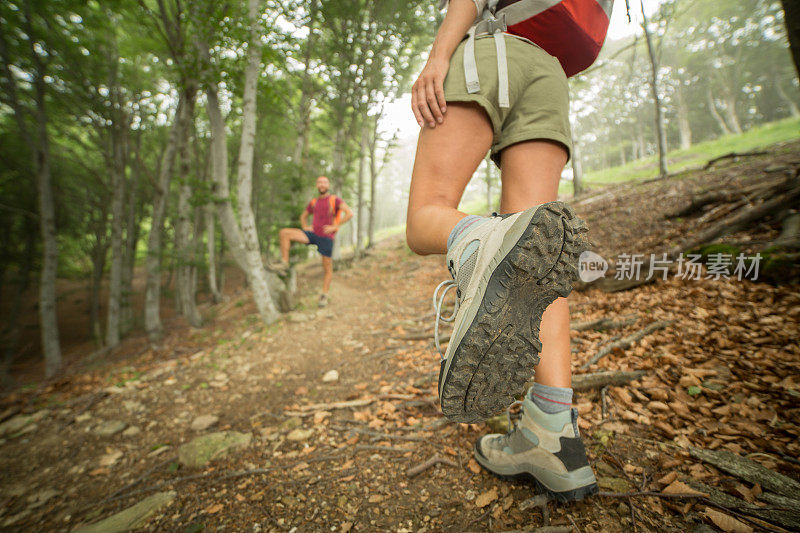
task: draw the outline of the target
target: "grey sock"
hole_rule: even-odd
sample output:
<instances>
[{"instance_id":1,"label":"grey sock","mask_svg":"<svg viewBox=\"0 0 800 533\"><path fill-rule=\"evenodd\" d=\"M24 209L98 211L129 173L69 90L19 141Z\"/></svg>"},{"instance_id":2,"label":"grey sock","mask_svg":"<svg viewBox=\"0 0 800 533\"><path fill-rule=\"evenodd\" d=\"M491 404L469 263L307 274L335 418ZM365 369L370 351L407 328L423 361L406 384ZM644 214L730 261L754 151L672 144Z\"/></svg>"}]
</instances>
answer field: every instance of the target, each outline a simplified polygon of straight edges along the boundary
<instances>
[{"instance_id":1,"label":"grey sock","mask_svg":"<svg viewBox=\"0 0 800 533\"><path fill-rule=\"evenodd\" d=\"M447 249L449 249L458 242L467 229L476 227L476 223L486 220L486 217L475 215L468 215L460 220L454 227L449 235L447 242Z\"/></svg>"},{"instance_id":2,"label":"grey sock","mask_svg":"<svg viewBox=\"0 0 800 533\"><path fill-rule=\"evenodd\" d=\"M570 409L572 400L573 392L572 388L553 387L540 384L535 382L531 390L530 396L535 405L544 412L551 414L558 413Z\"/></svg>"}]
</instances>

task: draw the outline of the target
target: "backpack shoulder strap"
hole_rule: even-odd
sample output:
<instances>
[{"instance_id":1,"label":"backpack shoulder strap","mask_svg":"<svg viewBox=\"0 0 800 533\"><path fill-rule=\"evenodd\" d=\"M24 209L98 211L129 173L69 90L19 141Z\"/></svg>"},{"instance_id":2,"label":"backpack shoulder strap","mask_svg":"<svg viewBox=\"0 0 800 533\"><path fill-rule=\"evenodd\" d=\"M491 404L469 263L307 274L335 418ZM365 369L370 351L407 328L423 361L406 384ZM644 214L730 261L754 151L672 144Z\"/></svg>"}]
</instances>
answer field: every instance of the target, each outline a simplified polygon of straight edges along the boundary
<instances>
[{"instance_id":1,"label":"backpack shoulder strap","mask_svg":"<svg viewBox=\"0 0 800 533\"><path fill-rule=\"evenodd\" d=\"M310 204L311 208L314 209L316 205L317 199L316 197L315 197L311 199Z\"/></svg>"}]
</instances>

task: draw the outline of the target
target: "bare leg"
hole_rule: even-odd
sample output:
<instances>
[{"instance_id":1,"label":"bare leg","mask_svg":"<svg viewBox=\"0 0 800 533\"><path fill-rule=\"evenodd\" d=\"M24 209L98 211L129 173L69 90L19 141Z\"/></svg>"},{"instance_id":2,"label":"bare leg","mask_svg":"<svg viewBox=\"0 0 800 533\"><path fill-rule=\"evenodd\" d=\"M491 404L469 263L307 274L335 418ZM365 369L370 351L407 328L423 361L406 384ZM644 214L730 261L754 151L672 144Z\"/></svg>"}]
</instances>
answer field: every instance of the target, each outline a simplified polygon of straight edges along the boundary
<instances>
[{"instance_id":1,"label":"bare leg","mask_svg":"<svg viewBox=\"0 0 800 533\"><path fill-rule=\"evenodd\" d=\"M476 104L464 103L448 103L447 114L444 122L434 128L423 127L420 134L411 182L407 220L407 241L410 248L420 255L445 253L447 240L451 230L465 214L457 210L463 191L491 145L493 134L491 124L484 110Z\"/></svg>"},{"instance_id":2,"label":"bare leg","mask_svg":"<svg viewBox=\"0 0 800 533\"><path fill-rule=\"evenodd\" d=\"M501 211L507 213L522 211L535 205L556 200L560 176L567 159L567 151L559 144L547 141L528 141L510 146L501 153L502 180ZM536 368L535 381L540 384L556 387L571 387L571 364L569 310L566 298L559 298L547 308L543 315L540 330L540 339L542 343L541 359Z\"/></svg>"},{"instance_id":3,"label":"bare leg","mask_svg":"<svg viewBox=\"0 0 800 533\"><path fill-rule=\"evenodd\" d=\"M280 254L283 262L288 264L289 260L289 251L292 242L298 242L306 244L310 244L308 238L302 230L295 228L284 228L279 231Z\"/></svg>"},{"instance_id":4,"label":"bare leg","mask_svg":"<svg viewBox=\"0 0 800 533\"><path fill-rule=\"evenodd\" d=\"M331 284L333 273L333 261L331 257L322 256L322 261L324 273L323 282L323 294L327 295Z\"/></svg>"}]
</instances>

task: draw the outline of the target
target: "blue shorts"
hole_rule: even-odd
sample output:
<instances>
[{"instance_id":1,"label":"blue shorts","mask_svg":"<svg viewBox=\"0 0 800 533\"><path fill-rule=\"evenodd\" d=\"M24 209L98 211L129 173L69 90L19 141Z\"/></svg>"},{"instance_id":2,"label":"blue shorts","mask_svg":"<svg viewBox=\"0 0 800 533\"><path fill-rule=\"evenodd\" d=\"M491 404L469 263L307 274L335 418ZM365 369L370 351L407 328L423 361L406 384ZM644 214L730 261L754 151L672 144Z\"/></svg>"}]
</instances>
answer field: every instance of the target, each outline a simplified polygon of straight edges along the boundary
<instances>
[{"instance_id":1,"label":"blue shorts","mask_svg":"<svg viewBox=\"0 0 800 533\"><path fill-rule=\"evenodd\" d=\"M309 240L309 244L312 244L316 246L320 254L326 257L331 257L333 252L334 240L331 238L320 236L312 232L303 230Z\"/></svg>"}]
</instances>

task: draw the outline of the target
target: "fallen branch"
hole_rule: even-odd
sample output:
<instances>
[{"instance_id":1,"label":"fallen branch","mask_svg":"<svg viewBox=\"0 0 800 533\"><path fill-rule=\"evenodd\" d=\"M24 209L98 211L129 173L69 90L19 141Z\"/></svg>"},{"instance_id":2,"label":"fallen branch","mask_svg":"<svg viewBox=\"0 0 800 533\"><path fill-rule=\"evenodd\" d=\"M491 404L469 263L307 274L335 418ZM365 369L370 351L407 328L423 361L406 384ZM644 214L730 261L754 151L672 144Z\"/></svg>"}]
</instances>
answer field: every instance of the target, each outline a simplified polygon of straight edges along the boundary
<instances>
[{"instance_id":1,"label":"fallen branch","mask_svg":"<svg viewBox=\"0 0 800 533\"><path fill-rule=\"evenodd\" d=\"M339 402L314 404L299 407L299 412L322 411L366 406L373 403L375 399L358 399L360 400L355 400Z\"/></svg>"},{"instance_id":2,"label":"fallen branch","mask_svg":"<svg viewBox=\"0 0 800 533\"><path fill-rule=\"evenodd\" d=\"M426 461L418 465L408 469L406 473L407 477L412 478L418 475L428 469L433 467L438 464L443 464L454 467L458 467L453 461L443 458L439 454L435 454Z\"/></svg>"},{"instance_id":3,"label":"fallen branch","mask_svg":"<svg viewBox=\"0 0 800 533\"><path fill-rule=\"evenodd\" d=\"M709 160L703 168L703 170L709 170L713 165L722 160L735 158L757 156L763 155L767 155L771 152L763 151L752 151L748 152L732 152Z\"/></svg>"},{"instance_id":4,"label":"fallen branch","mask_svg":"<svg viewBox=\"0 0 800 533\"><path fill-rule=\"evenodd\" d=\"M692 456L716 467L734 476L754 484L758 484L765 489L798 501L800 507L800 483L784 475L766 468L758 463L725 450L714 451L693 447L688 450Z\"/></svg>"},{"instance_id":5,"label":"fallen branch","mask_svg":"<svg viewBox=\"0 0 800 533\"><path fill-rule=\"evenodd\" d=\"M382 439L392 440L415 441L420 441L427 440L420 437L388 434L374 431L367 430L357 427L350 427L331 425L330 428L341 431L350 431Z\"/></svg>"},{"instance_id":6,"label":"fallen branch","mask_svg":"<svg viewBox=\"0 0 800 533\"><path fill-rule=\"evenodd\" d=\"M580 368L586 369L616 349L626 349L646 336L671 324L673 321L669 320L655 321L639 331L603 347L586 363Z\"/></svg>"},{"instance_id":7,"label":"fallen branch","mask_svg":"<svg viewBox=\"0 0 800 533\"><path fill-rule=\"evenodd\" d=\"M603 331L625 327L636 322L637 318L636 316L632 316L619 321L614 321L610 318L606 317L593 320L572 323L569 328L573 331L584 331L588 330Z\"/></svg>"},{"instance_id":8,"label":"fallen branch","mask_svg":"<svg viewBox=\"0 0 800 533\"><path fill-rule=\"evenodd\" d=\"M356 445L354 449L357 451L372 451L383 452L400 453L404 453L413 452L413 449L403 448L399 448L386 446L368 445Z\"/></svg>"},{"instance_id":9,"label":"fallen branch","mask_svg":"<svg viewBox=\"0 0 800 533\"><path fill-rule=\"evenodd\" d=\"M794 530L800 529L800 513L797 504L791 507L766 508L735 497L720 490L691 479L684 480L691 488L707 493L707 501L721 509L734 509L770 523ZM760 497L771 503L773 503L763 493Z\"/></svg>"},{"instance_id":10,"label":"fallen branch","mask_svg":"<svg viewBox=\"0 0 800 533\"><path fill-rule=\"evenodd\" d=\"M644 371L606 371L593 373L574 375L572 379L572 389L576 391L583 391L601 388L608 386L618 386L638 379L647 373Z\"/></svg>"}]
</instances>

